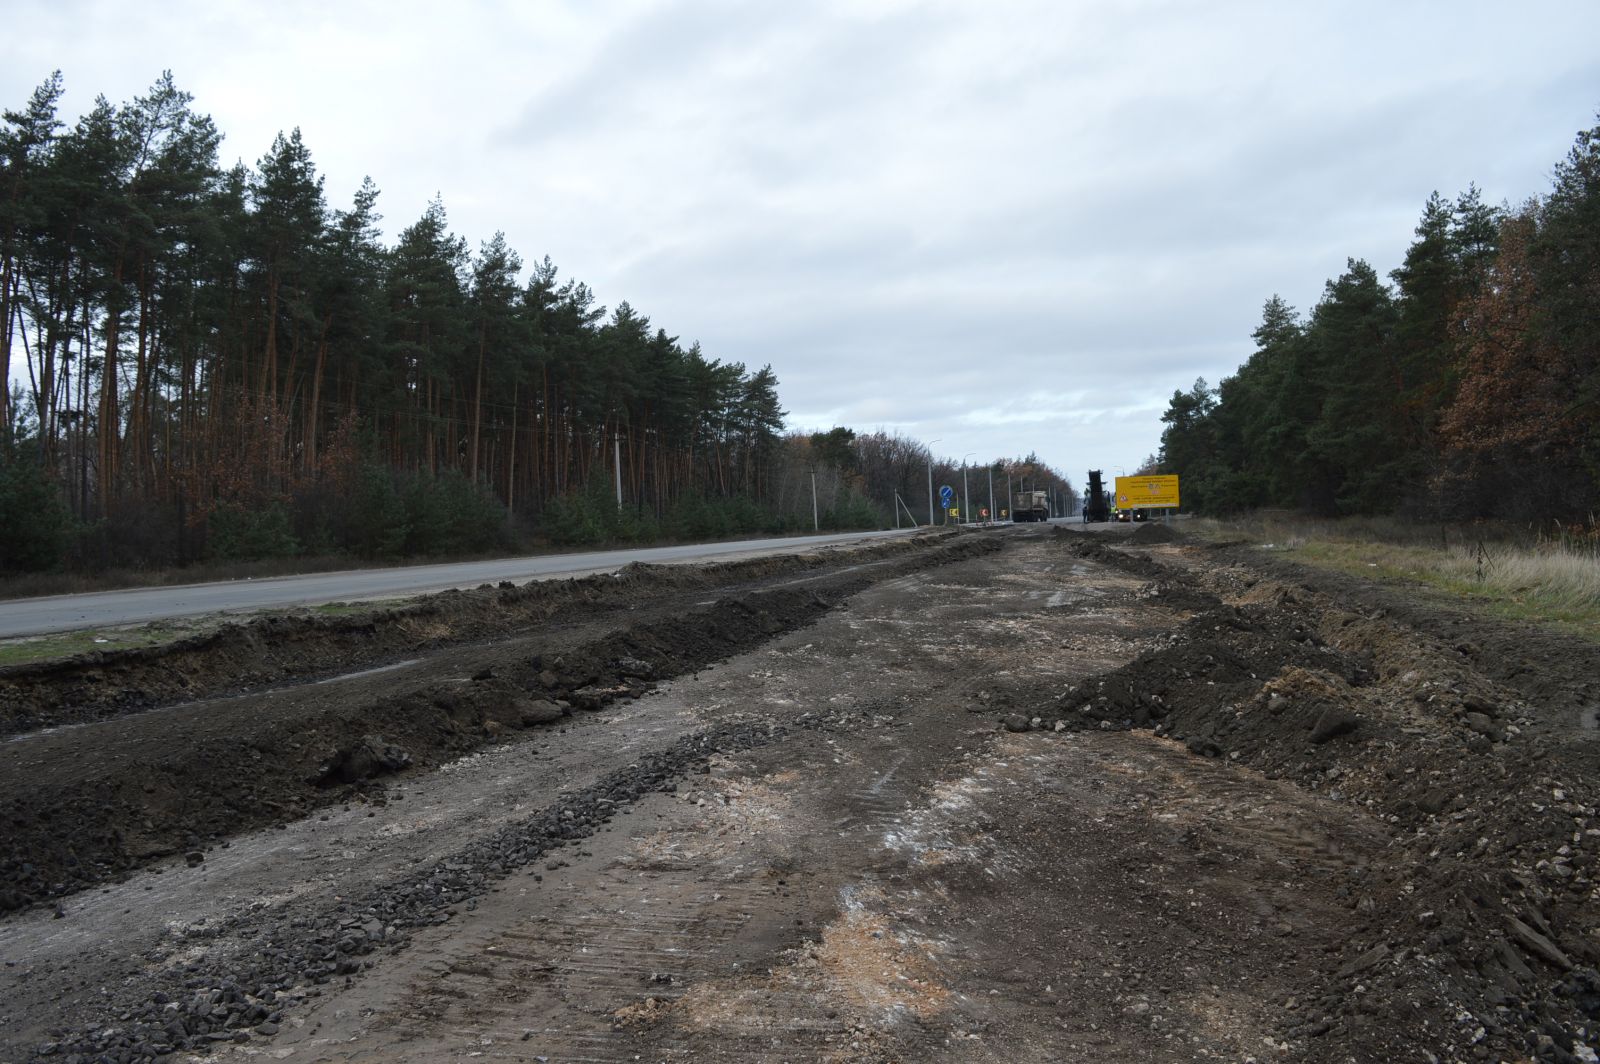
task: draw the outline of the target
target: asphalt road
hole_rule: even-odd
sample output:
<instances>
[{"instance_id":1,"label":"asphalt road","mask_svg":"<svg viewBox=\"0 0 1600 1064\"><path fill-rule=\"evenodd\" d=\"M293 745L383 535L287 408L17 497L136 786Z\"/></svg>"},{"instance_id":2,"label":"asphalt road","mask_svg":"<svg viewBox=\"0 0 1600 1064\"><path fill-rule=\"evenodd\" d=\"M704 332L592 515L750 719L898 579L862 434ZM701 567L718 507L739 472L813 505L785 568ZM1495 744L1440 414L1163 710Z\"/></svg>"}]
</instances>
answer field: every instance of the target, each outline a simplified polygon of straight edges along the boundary
<instances>
[{"instance_id":1,"label":"asphalt road","mask_svg":"<svg viewBox=\"0 0 1600 1064\"><path fill-rule=\"evenodd\" d=\"M0 602L0 639L223 613L240 613L341 601L358 601L400 597L504 581L516 582L614 570L630 563L681 563L759 554L795 552L826 545L908 534L906 530L735 541L666 547L507 558L488 561L363 570L12 600Z\"/></svg>"}]
</instances>

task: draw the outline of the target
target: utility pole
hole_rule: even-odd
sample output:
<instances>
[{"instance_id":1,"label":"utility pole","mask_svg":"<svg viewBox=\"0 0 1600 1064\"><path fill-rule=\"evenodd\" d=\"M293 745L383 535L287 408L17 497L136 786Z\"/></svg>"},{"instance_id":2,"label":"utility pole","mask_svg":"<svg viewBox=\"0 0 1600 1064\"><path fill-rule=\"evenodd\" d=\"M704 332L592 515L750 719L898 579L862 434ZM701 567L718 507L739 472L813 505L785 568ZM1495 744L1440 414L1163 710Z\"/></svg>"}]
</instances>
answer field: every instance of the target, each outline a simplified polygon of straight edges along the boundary
<instances>
[{"instance_id":1,"label":"utility pole","mask_svg":"<svg viewBox=\"0 0 1600 1064\"><path fill-rule=\"evenodd\" d=\"M934 509L933 502L934 498L932 469L933 445L943 441L936 439L929 444L928 471L928 500L929 522L931 528L934 524Z\"/></svg>"},{"instance_id":2,"label":"utility pole","mask_svg":"<svg viewBox=\"0 0 1600 1064\"><path fill-rule=\"evenodd\" d=\"M818 514L818 509L815 476L815 470L813 467L810 471L811 490L813 506L813 513L814 533L820 530Z\"/></svg>"},{"instance_id":3,"label":"utility pole","mask_svg":"<svg viewBox=\"0 0 1600 1064\"><path fill-rule=\"evenodd\" d=\"M993 486L993 468L992 464L988 467L989 493L989 522L992 523L997 519L997 512L995 508Z\"/></svg>"},{"instance_id":4,"label":"utility pole","mask_svg":"<svg viewBox=\"0 0 1600 1064\"><path fill-rule=\"evenodd\" d=\"M971 517L970 498L968 492L967 465L967 458L975 454L975 452L971 452L963 456L962 462L963 496L963 512L966 521L971 521Z\"/></svg>"}]
</instances>

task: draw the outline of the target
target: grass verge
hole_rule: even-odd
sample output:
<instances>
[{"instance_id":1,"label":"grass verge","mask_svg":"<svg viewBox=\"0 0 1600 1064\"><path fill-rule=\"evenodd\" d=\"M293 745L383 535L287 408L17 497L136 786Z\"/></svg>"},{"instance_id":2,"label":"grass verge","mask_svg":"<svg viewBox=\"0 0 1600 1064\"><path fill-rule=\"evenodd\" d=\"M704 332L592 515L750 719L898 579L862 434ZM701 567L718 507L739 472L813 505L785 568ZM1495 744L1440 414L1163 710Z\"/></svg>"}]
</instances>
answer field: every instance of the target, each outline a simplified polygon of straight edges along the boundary
<instances>
[{"instance_id":1,"label":"grass verge","mask_svg":"<svg viewBox=\"0 0 1600 1064\"><path fill-rule=\"evenodd\" d=\"M1258 515L1236 521L1196 520L1192 532L1210 540L1243 540L1302 562L1386 582L1419 585L1498 618L1546 624L1600 642L1600 546L1587 536L1515 536L1505 529L1452 529L1367 518L1344 521L1316 521L1276 515Z\"/></svg>"},{"instance_id":2,"label":"grass verge","mask_svg":"<svg viewBox=\"0 0 1600 1064\"><path fill-rule=\"evenodd\" d=\"M326 617L338 617L364 614L414 601L415 596L372 602L333 602L313 606L239 614L212 614L131 626L81 630L16 637L0 640L0 667L65 659L95 651L108 651L157 646L211 630L228 623L243 623L260 616L292 616L309 614Z\"/></svg>"},{"instance_id":3,"label":"grass verge","mask_svg":"<svg viewBox=\"0 0 1600 1064\"><path fill-rule=\"evenodd\" d=\"M130 628L94 629L18 637L0 640L0 667L67 658L95 651L106 651L160 645L193 633L195 628L186 627L144 625Z\"/></svg>"}]
</instances>

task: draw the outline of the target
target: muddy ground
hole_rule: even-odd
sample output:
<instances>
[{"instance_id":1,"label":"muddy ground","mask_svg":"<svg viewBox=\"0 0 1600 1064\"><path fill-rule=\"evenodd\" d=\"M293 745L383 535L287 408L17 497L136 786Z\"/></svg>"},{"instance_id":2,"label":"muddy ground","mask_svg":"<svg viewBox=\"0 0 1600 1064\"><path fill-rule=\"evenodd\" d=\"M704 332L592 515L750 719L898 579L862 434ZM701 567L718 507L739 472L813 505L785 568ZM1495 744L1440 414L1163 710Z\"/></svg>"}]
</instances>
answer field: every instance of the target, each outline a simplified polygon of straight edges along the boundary
<instances>
[{"instance_id":1,"label":"muddy ground","mask_svg":"<svg viewBox=\"0 0 1600 1064\"><path fill-rule=\"evenodd\" d=\"M383 666L438 648L498 640L529 628L560 629L574 616L586 619L676 603L708 589L724 594L760 587L793 575L836 568L841 548L821 549L692 566L631 564L618 571L565 580L535 580L519 586L506 582L375 606L331 604L339 613L307 608L222 623L201 632L147 646L97 651L65 658L0 667L0 737L64 724L106 719L180 701L275 688L295 682L346 675L355 668ZM891 559L920 551L918 541L898 540L851 548L848 554L857 562Z\"/></svg>"},{"instance_id":2,"label":"muddy ground","mask_svg":"<svg viewBox=\"0 0 1600 1064\"><path fill-rule=\"evenodd\" d=\"M0 678L16 735L0 744L0 900L3 1060L1285 1061L1593 1060L1600 1007L1595 647L1531 627L1488 623L1433 599L1289 566L1243 547L1206 548L1154 524L1135 528L1004 529L838 556L799 568L700 572L633 588L585 580L559 590L484 589L446 633L380 620L319 640L315 621L277 647L268 630L139 660L89 661Z\"/></svg>"}]
</instances>

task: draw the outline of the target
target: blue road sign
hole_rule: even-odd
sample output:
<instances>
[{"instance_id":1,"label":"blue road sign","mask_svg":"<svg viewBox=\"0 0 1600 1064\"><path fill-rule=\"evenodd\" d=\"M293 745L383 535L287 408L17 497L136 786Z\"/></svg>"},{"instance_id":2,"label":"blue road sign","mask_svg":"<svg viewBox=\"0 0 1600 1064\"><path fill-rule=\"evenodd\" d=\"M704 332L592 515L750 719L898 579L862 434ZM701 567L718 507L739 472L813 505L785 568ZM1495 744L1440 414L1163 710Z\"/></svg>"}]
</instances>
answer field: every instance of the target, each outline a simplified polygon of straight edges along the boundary
<instances>
[{"instance_id":1,"label":"blue road sign","mask_svg":"<svg viewBox=\"0 0 1600 1064\"><path fill-rule=\"evenodd\" d=\"M953 488L949 486L940 486L940 497L942 502L946 508L950 507L954 494Z\"/></svg>"}]
</instances>

